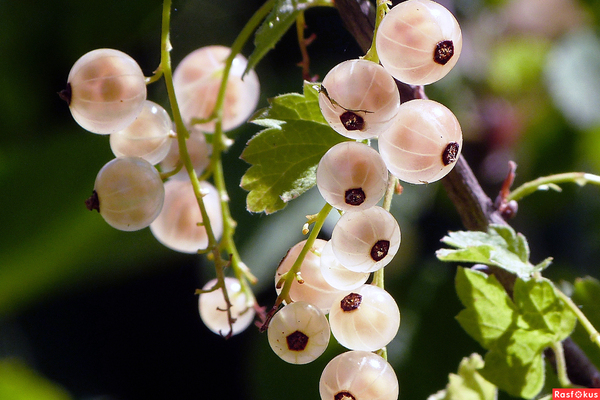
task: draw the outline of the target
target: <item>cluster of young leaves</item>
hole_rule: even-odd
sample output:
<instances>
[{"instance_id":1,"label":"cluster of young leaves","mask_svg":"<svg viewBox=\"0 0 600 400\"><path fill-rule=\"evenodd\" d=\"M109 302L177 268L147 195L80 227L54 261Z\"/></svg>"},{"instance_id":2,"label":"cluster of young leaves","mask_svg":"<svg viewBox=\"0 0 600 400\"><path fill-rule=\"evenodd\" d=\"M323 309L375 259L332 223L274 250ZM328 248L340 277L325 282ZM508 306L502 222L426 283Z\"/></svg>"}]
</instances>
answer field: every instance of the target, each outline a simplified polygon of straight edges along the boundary
<instances>
[{"instance_id":1,"label":"cluster of young leaves","mask_svg":"<svg viewBox=\"0 0 600 400\"><path fill-rule=\"evenodd\" d=\"M497 399L497 387L481 376L478 370L484 367L484 362L482 357L475 353L468 357L463 358L460 362L457 375L453 373L449 374L449 382L446 388L430 396L427 400L493 400Z\"/></svg>"},{"instance_id":2,"label":"cluster of young leaves","mask_svg":"<svg viewBox=\"0 0 600 400\"><path fill-rule=\"evenodd\" d=\"M348 139L335 132L324 119L318 106L318 85L304 82L304 94L292 93L278 96L270 100L270 106L258 112L252 122L266 128L251 138L240 157L252 165L242 177L241 186L249 192L247 196L247 209L252 212L272 213L284 208L287 202L297 197L315 185L316 181L316 168L322 156L334 145Z\"/></svg>"},{"instance_id":3,"label":"cluster of young leaves","mask_svg":"<svg viewBox=\"0 0 600 400\"><path fill-rule=\"evenodd\" d=\"M478 371L481 376L511 395L529 399L535 397L543 387L545 381L543 349L568 337L576 325L576 316L560 298L553 283L535 273L548 265L549 259L534 267L529 261L529 249L525 238L507 226L491 226L488 232L453 232L442 240L457 249L441 249L437 254L442 261L458 261L491 265L505 269L517 275L511 298L504 288L493 275L487 275L479 271L462 268L458 269L455 283L458 296L465 308L456 317L462 328L488 351L484 358L485 365Z\"/></svg>"}]
</instances>

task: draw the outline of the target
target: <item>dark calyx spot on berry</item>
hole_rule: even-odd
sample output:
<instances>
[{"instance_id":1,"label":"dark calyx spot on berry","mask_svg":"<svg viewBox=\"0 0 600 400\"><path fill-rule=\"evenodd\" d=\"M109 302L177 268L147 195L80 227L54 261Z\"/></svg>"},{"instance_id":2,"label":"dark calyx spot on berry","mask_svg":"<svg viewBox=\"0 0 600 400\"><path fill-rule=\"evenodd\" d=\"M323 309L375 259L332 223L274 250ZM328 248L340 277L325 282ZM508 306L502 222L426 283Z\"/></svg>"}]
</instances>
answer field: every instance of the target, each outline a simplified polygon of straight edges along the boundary
<instances>
[{"instance_id":1,"label":"dark calyx spot on berry","mask_svg":"<svg viewBox=\"0 0 600 400\"><path fill-rule=\"evenodd\" d=\"M460 148L459 144L455 142L450 142L446 147L443 153L442 154L442 161L444 165L445 166L449 165L457 161L458 156Z\"/></svg>"},{"instance_id":2,"label":"dark calyx spot on berry","mask_svg":"<svg viewBox=\"0 0 600 400\"><path fill-rule=\"evenodd\" d=\"M364 118L352 111L346 111L340 115L340 120L346 129L349 131L359 130L362 131L365 127Z\"/></svg>"},{"instance_id":3,"label":"dark calyx spot on berry","mask_svg":"<svg viewBox=\"0 0 600 400\"><path fill-rule=\"evenodd\" d=\"M70 83L67 83L67 87L63 90L59 92L58 93L59 97L63 100L67 102L68 105L70 105L72 94L71 86Z\"/></svg>"},{"instance_id":4,"label":"dark calyx spot on berry","mask_svg":"<svg viewBox=\"0 0 600 400\"><path fill-rule=\"evenodd\" d=\"M355 206L359 206L360 205L364 202L366 198L366 194L364 192L362 188L354 188L346 190L345 195L345 203L349 205Z\"/></svg>"},{"instance_id":5,"label":"dark calyx spot on berry","mask_svg":"<svg viewBox=\"0 0 600 400\"><path fill-rule=\"evenodd\" d=\"M452 40L444 40L437 43L433 56L434 60L437 64L444 65L453 57L454 53L454 48Z\"/></svg>"},{"instance_id":6,"label":"dark calyx spot on berry","mask_svg":"<svg viewBox=\"0 0 600 400\"><path fill-rule=\"evenodd\" d=\"M292 351L303 351L307 345L309 339L307 335L297 330L296 331L288 335L286 339L287 343L288 349Z\"/></svg>"},{"instance_id":7,"label":"dark calyx spot on berry","mask_svg":"<svg viewBox=\"0 0 600 400\"><path fill-rule=\"evenodd\" d=\"M362 300L362 296L360 294L354 293L350 293L342 299L340 303L341 309L345 312L349 312L358 309L360 305Z\"/></svg>"},{"instance_id":8,"label":"dark calyx spot on berry","mask_svg":"<svg viewBox=\"0 0 600 400\"><path fill-rule=\"evenodd\" d=\"M356 399L350 392L346 391L340 391L342 392L338 392L334 397L334 400L356 400Z\"/></svg>"},{"instance_id":9,"label":"dark calyx spot on berry","mask_svg":"<svg viewBox=\"0 0 600 400\"><path fill-rule=\"evenodd\" d=\"M377 262L381 260L388 254L390 243L388 240L378 240L372 248L370 254L372 259Z\"/></svg>"},{"instance_id":10,"label":"dark calyx spot on berry","mask_svg":"<svg viewBox=\"0 0 600 400\"><path fill-rule=\"evenodd\" d=\"M96 191L94 190L92 194L89 198L85 200L85 204L88 210L92 211L95 210L99 212L100 212L100 208L98 196Z\"/></svg>"}]
</instances>

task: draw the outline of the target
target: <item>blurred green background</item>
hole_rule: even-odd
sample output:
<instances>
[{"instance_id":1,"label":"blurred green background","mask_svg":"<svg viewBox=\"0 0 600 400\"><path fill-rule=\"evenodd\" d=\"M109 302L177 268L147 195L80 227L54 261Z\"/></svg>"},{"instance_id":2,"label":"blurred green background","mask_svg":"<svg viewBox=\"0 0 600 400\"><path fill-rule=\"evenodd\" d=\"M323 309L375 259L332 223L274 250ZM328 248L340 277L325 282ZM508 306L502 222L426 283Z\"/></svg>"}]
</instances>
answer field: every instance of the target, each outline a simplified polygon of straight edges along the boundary
<instances>
[{"instance_id":1,"label":"blurred green background","mask_svg":"<svg viewBox=\"0 0 600 400\"><path fill-rule=\"evenodd\" d=\"M106 137L87 133L77 125L56 93L64 88L71 65L86 52L99 47L113 47L133 55L148 76L158 66L161 10L160 1L70 0L39 2L0 1L0 310L0 396L1 400L92 399L318 399L318 379L323 367L342 348L332 344L325 355L308 366L291 366L278 359L268 347L266 336L253 329L226 342L208 331L199 320L195 290L215 275L211 265L203 257L177 254L157 244L148 230L127 233L114 230L83 206L99 169L113 157ZM518 163L517 185L541 175L570 171L600 172L600 4L595 0L459 0L442 2L454 12L463 28L464 50L456 69L426 92L452 109L462 123L466 144L463 152L489 195L495 198L512 159ZM461 229L460 221L439 183L426 186L406 186L392 207L403 231L403 243L394 263L387 268L386 287L401 305L402 323L398 337L389 345L389 359L399 376L402 399L423 399L445 386L448 372L455 372L461 358L482 349L462 331L453 317L462 309L453 290L454 266L435 261L434 253L446 231ZM537 193L522 201L513 226L529 238L534 263L552 255L555 259L546 276L570 282L578 275L600 276L600 188L566 185L562 193ZM238 185L247 165L238 158L246 142L259 128L249 125L234 131L236 142L225 157L233 213L239 224L237 235L243 258L261 280L255 289L261 304L270 307L275 297L272 280L276 266L286 250L302 238L300 231L306 214L316 213L324 203L314 190L291 203L285 210L270 216L252 215L245 211L245 193ZM172 22L173 64L192 50L210 44L230 45L248 18L262 4L259 0L175 1ZM312 73L321 77L339 61L362 55L333 9L313 9L306 13L307 34L317 34L310 48ZM301 90L300 55L294 33L290 32L256 68L262 84L261 108L275 95ZM163 82L149 86L149 98L167 106Z\"/></svg>"}]
</instances>

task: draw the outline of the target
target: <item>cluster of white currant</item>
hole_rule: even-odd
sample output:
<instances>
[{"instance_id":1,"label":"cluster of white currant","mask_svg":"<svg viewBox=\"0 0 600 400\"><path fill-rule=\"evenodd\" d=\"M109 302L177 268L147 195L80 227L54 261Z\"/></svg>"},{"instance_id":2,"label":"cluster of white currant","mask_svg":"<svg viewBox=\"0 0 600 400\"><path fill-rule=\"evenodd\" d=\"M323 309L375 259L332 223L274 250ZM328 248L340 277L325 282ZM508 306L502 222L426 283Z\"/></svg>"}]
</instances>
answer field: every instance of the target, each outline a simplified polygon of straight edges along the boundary
<instances>
[{"instance_id":1,"label":"cluster of white currant","mask_svg":"<svg viewBox=\"0 0 600 400\"><path fill-rule=\"evenodd\" d=\"M182 167L173 123L169 114L163 107L147 99L146 85L148 81L136 61L125 53L112 49L97 49L86 54L76 61L69 74L67 88L59 94L68 102L73 117L80 126L93 133L110 135L110 146L116 158L102 167L96 178L93 194L85 203L90 210L96 209L108 224L120 230L135 231L149 226L156 239L167 247L183 253L195 253L208 246L208 238L196 197L188 174L184 171L173 173ZM221 46L207 46L192 52L183 59L173 73L173 83L180 112L189 132L186 146L196 174L200 176L210 162L210 148L203 133L214 131L214 120L196 124L196 120L209 120L214 109L229 48ZM228 131L242 124L254 111L259 100L260 86L256 73L252 70L241 80L248 61L239 54L233 62L227 83L223 114L223 130ZM218 308L223 309L223 294L219 289L199 301L201 317L207 326L216 332L227 330L229 326L226 312L213 312ZM204 202L214 235L218 240L223 230L220 195L212 184L203 180L200 184ZM246 309L248 303L240 292L239 282L227 281L227 287L231 286L230 297L235 305L241 304ZM244 315L251 322L254 316L254 309ZM170 176L164 183L159 170ZM244 323L244 318L238 318L237 326ZM215 282L209 282L206 287L212 287Z\"/></svg>"},{"instance_id":2,"label":"cluster of white currant","mask_svg":"<svg viewBox=\"0 0 600 400\"><path fill-rule=\"evenodd\" d=\"M378 204L388 188L388 171L404 182L419 184L437 181L446 175L454 166L462 148L462 132L457 119L448 108L432 100L419 99L401 103L395 79L410 85L426 85L442 79L456 63L462 47L461 31L455 18L446 8L430 0L408 0L393 7L380 23L376 38L376 49L382 65L363 59L345 61L333 68L325 77L320 87L319 104L323 115L332 128L342 135L355 140L334 145L322 158L316 172L317 186L324 199L343 213L333 230L330 241L317 239L300 266L301 277L292 282L284 307L273 316L268 329L269 342L275 353L287 362L301 364L311 362L325 351L331 333L339 343L350 350L334 358L322 373L319 388L322 400L397 399L399 391L397 378L389 363L374 352L388 345L397 333L400 323L399 308L391 295L380 287L366 283L372 273L387 265L398 251L401 239L400 228L394 217ZM274 280L279 293L285 276L297 259L306 242L301 242L292 247L279 266ZM379 152L366 144L369 139L377 139Z\"/></svg>"}]
</instances>

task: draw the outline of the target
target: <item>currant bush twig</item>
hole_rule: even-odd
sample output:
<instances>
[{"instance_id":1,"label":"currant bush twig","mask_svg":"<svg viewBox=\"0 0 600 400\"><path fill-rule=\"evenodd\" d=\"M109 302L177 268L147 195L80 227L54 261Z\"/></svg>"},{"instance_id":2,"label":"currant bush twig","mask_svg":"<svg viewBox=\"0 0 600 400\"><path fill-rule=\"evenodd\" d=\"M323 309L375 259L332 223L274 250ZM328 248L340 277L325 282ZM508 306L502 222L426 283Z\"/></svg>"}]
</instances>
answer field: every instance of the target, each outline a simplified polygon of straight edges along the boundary
<instances>
[{"instance_id":1,"label":"currant bush twig","mask_svg":"<svg viewBox=\"0 0 600 400\"><path fill-rule=\"evenodd\" d=\"M373 38L371 44L371 46L363 58L364 59L377 63L379 63L379 59L376 48L375 41L377 31L382 20L389 10L389 5L391 5L391 1L387 0L377 0L375 25L373 33Z\"/></svg>"},{"instance_id":2,"label":"currant bush twig","mask_svg":"<svg viewBox=\"0 0 600 400\"><path fill-rule=\"evenodd\" d=\"M296 29L298 40L298 42L302 57L302 61L298 64L302 67L302 75L304 80L309 81L313 81L313 77L311 77L310 70L310 60L307 49L307 45L314 39L314 35L308 38L304 38L304 31L306 27L305 19L303 10L298 15L296 19Z\"/></svg>"},{"instance_id":3,"label":"currant bush twig","mask_svg":"<svg viewBox=\"0 0 600 400\"><path fill-rule=\"evenodd\" d=\"M513 200L517 201L539 190L544 190L550 188L560 191L560 189L556 184L565 183L577 183L580 187L589 183L593 184L600 185L600 176L588 173L578 172L566 173L556 174L538 178L522 185L510 192L506 198L507 202Z\"/></svg>"},{"instance_id":4,"label":"currant bush twig","mask_svg":"<svg viewBox=\"0 0 600 400\"><path fill-rule=\"evenodd\" d=\"M568 388L573 386L567 374L567 371L565 359L563 346L561 342L557 342L552 344L551 348L554 353L555 357L557 374L558 379L562 388Z\"/></svg>"},{"instance_id":5,"label":"currant bush twig","mask_svg":"<svg viewBox=\"0 0 600 400\"><path fill-rule=\"evenodd\" d=\"M318 214L314 220L314 226L301 251L291 268L283 275L281 279L284 279L282 289L276 300L274 305L267 315L266 320L260 328L260 332L264 332L267 328L270 320L284 300L289 301L289 294L291 286L294 280L298 279L298 275L302 264L306 255L311 249L327 217L333 208L329 203L326 203Z\"/></svg>"}]
</instances>

